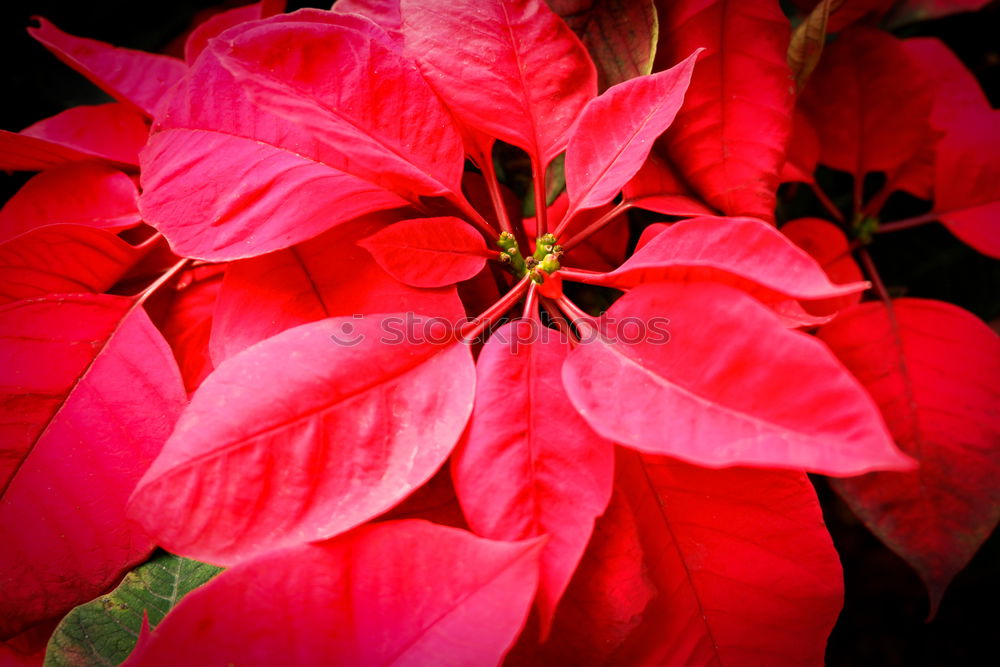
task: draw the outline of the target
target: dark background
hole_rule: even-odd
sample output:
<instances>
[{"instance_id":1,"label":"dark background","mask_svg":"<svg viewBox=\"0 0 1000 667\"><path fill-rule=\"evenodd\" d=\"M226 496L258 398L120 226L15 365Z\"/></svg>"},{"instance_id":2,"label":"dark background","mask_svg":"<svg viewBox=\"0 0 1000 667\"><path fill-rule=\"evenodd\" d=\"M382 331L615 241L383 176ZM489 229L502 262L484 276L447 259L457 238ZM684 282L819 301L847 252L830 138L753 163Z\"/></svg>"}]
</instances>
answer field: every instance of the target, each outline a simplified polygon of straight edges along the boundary
<instances>
[{"instance_id":1,"label":"dark background","mask_svg":"<svg viewBox=\"0 0 1000 667\"><path fill-rule=\"evenodd\" d=\"M995 534L953 582L934 621L926 625L927 599L919 578L901 559L880 544L857 520L821 478L814 478L830 530L844 565L846 588L845 608L829 641L828 660L829 665L1000 665L1000 536ZM0 106L0 129L17 130L71 106L103 102L108 99L87 81L54 58L23 31L31 15L43 15L69 33L146 51L168 50L198 11L220 4L209 0L174 0L159 3L118 0L75 2L38 0L31 2L0 2L0 38L3 102ZM939 299L964 306L997 328L1000 311L1000 262L986 258L956 240L941 225L934 224L879 237L870 249L883 278L892 293ZM930 35L942 38L980 79L994 107L1000 106L1000 5L994 2L984 11L927 22L895 31L899 36ZM898 219L926 211L927 204L905 198L891 199L888 219ZM30 175L0 173L0 195L5 201ZM291 2L291 7L323 3Z\"/></svg>"}]
</instances>

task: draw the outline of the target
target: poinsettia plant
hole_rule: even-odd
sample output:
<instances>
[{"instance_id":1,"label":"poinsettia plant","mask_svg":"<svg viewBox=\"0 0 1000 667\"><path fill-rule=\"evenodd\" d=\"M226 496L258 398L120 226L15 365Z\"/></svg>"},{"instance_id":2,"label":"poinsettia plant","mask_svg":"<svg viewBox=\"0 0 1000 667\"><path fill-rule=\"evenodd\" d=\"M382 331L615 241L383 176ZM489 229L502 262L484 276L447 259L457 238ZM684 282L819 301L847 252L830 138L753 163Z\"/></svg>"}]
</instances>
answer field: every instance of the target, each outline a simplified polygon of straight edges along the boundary
<instances>
[{"instance_id":1,"label":"poinsettia plant","mask_svg":"<svg viewBox=\"0 0 1000 667\"><path fill-rule=\"evenodd\" d=\"M939 41L900 39L874 24L912 21L930 3L804 3L792 22L775 2L491 0L340 0L331 8L293 11L267 0L210 16L187 36L183 59L123 49L66 33L42 18L30 30L35 39L114 98L114 103L73 108L18 132L0 133L0 167L38 172L0 211L3 479L0 501L0 635L11 658L57 664L387 664L819 664L844 600L841 567L807 472L825 476L866 525L925 579L932 615L952 580L998 523L1000 341L979 318L952 304L890 295L867 248L901 229L938 220L983 254L1000 255L996 182L1000 124L975 80ZM892 194L901 190L930 203L927 212L893 220ZM830 186L835 169L851 186Z\"/></svg>"}]
</instances>

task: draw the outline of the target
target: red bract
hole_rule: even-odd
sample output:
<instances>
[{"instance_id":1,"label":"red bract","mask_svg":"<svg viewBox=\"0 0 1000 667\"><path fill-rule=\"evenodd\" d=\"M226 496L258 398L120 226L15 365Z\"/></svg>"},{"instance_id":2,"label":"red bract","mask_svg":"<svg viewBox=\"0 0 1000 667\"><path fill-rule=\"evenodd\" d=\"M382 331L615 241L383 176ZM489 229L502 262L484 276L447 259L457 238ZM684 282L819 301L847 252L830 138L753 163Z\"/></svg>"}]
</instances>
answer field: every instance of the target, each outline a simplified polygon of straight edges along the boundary
<instances>
[{"instance_id":1,"label":"red bract","mask_svg":"<svg viewBox=\"0 0 1000 667\"><path fill-rule=\"evenodd\" d=\"M845 237L813 218L778 229L771 224L781 174L813 185L816 162L853 171L889 170L894 183L927 185L934 79L892 37L859 28L846 35L811 83L794 125L813 138L782 172L793 116L793 81L783 56L790 28L776 3L680 1L663 8L658 69L653 74L654 4L553 3L573 27L540 0L344 0L336 8L275 15L269 1L228 12L196 29L186 46L188 64L74 38L44 22L35 36L129 107L108 107L152 127L139 159L139 208L125 150L98 154L91 143L8 133L9 164L38 168L100 155L105 163L61 166L37 177L6 207L0 273L28 283L0 292L33 329L9 317L11 430L28 406L34 427L14 440L12 478L2 511L11 514L39 492L45 473L89 474L68 464L83 451L59 420L78 417L109 445L93 455L97 469L127 458L100 508L112 516L96 547L74 533L78 546L101 557L71 563L49 536L30 546L73 582L34 600L23 561L0 564L26 612L1 629L7 637L97 594L152 546L230 568L179 603L153 630L145 628L129 664L224 663L595 664L816 664L843 598L839 566L806 474L922 477L914 466L933 457L908 445L864 372L869 367L798 328L834 321L822 336L834 340L836 309L856 303L865 288ZM833 111L819 101L844 78L867 94L901 70L920 80L912 117L881 145L889 114L854 97ZM965 187L935 183L945 221L983 234L981 208L992 206L984 179ZM97 407L77 408L74 401L123 389L123 378L145 384L119 400L128 422L112 435ZM973 148L952 131L934 157L939 171ZM60 372L51 373L23 351L41 331ZM632 207L692 218L647 226L639 238ZM837 136L852 113L879 133ZM883 69L872 70L851 43L888 56ZM112 315L67 317L66 307L105 305ZM933 564L932 584L941 587L960 563ZM109 291L138 297L98 295L29 297L54 291ZM874 525L895 518L866 500ZM985 179L994 167L982 152L974 170ZM116 382L99 372L123 355ZM990 526L968 519L967 533L978 538ZM57 517L76 510L47 497ZM121 332L145 331L145 349ZM50 394L70 407L49 409Z\"/></svg>"},{"instance_id":2,"label":"red bract","mask_svg":"<svg viewBox=\"0 0 1000 667\"><path fill-rule=\"evenodd\" d=\"M896 440L904 450L922 463L918 472L877 473L835 483L835 487L870 528L919 572L931 595L930 616L934 615L946 588L954 575L965 565L1000 520L1000 493L995 482L1000 471L1000 420L995 409L1000 389L1000 340L983 323L958 307L927 300L899 299L886 306L872 302L846 310L839 319L821 329L821 337L866 386L879 404Z\"/></svg>"}]
</instances>

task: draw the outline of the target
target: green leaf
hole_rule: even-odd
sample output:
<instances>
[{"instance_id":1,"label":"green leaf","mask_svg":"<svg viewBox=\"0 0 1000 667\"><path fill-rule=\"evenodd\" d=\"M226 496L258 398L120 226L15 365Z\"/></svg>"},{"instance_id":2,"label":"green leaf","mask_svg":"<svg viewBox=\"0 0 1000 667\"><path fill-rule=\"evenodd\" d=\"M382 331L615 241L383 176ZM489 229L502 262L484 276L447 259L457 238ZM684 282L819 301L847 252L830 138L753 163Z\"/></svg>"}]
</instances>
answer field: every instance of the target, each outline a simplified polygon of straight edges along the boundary
<instances>
[{"instance_id":1,"label":"green leaf","mask_svg":"<svg viewBox=\"0 0 1000 667\"><path fill-rule=\"evenodd\" d=\"M150 560L126 575L120 585L109 593L75 608L59 623L48 644L44 663L45 667L116 665L122 662L131 652L139 636L144 610L148 613L150 628L155 627L163 618L186 594L206 582L222 570L218 567L160 552Z\"/></svg>"}]
</instances>

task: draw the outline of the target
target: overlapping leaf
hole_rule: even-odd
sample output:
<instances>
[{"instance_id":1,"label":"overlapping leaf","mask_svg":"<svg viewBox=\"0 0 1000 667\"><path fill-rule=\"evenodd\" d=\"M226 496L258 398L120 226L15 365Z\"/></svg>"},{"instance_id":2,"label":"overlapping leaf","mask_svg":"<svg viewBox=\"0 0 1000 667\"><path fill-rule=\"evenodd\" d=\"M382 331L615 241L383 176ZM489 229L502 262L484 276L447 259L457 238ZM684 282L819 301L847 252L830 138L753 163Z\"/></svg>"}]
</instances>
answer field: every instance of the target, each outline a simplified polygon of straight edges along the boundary
<instances>
[{"instance_id":1,"label":"overlapping leaf","mask_svg":"<svg viewBox=\"0 0 1000 667\"><path fill-rule=\"evenodd\" d=\"M566 181L571 213L608 203L639 170L647 159L656 139L672 122L681 106L697 56L695 52L673 68L650 76L630 80L614 86L585 106L571 134L566 154Z\"/></svg>"},{"instance_id":2,"label":"overlapping leaf","mask_svg":"<svg viewBox=\"0 0 1000 667\"><path fill-rule=\"evenodd\" d=\"M173 57L120 48L95 40L78 37L64 33L44 18L36 17L39 27L28 28L28 32L67 65L78 71L111 96L149 117L153 116L155 108L168 89L182 77L186 68L183 62Z\"/></svg>"},{"instance_id":3,"label":"overlapping leaf","mask_svg":"<svg viewBox=\"0 0 1000 667\"><path fill-rule=\"evenodd\" d=\"M89 162L64 166L40 173L32 178L6 202L0 212L0 240L5 241L33 229L46 225L68 223L118 231L137 225L141 222L136 205L137 191L133 182L125 173L104 164Z\"/></svg>"},{"instance_id":4,"label":"overlapping leaf","mask_svg":"<svg viewBox=\"0 0 1000 667\"><path fill-rule=\"evenodd\" d=\"M345 16L344 26L317 20L263 22L230 38L225 49L217 48L222 64L233 72L257 106L295 124L323 144L343 151L343 146L350 146L335 167L416 201L419 196L456 195L460 192L462 161L462 142L449 114L412 62L381 40L354 28Z\"/></svg>"},{"instance_id":5,"label":"overlapping leaf","mask_svg":"<svg viewBox=\"0 0 1000 667\"><path fill-rule=\"evenodd\" d=\"M108 289L124 275L144 253L107 231L78 225L49 225L26 233L0 245L0 304L53 293L87 292L100 293Z\"/></svg>"},{"instance_id":6,"label":"overlapping leaf","mask_svg":"<svg viewBox=\"0 0 1000 667\"><path fill-rule=\"evenodd\" d=\"M186 398L168 347L140 307L132 299L103 295L67 295L15 302L0 308L3 408L0 412L2 495L0 505L0 599L0 636L6 637L37 622L56 616L104 591L128 567L144 559L153 544L138 527L124 520L125 503L130 492L165 440Z\"/></svg>"},{"instance_id":7,"label":"overlapping leaf","mask_svg":"<svg viewBox=\"0 0 1000 667\"><path fill-rule=\"evenodd\" d=\"M368 252L355 245L356 241L370 235L394 219L391 215L381 214L346 223L297 246L258 257L231 263L224 280L213 322L210 345L211 357L217 364L252 345L292 327L333 316L409 311L454 322L465 316L462 304L453 288L427 289L412 288L391 277L376 264Z\"/></svg>"},{"instance_id":8,"label":"overlapping leaf","mask_svg":"<svg viewBox=\"0 0 1000 667\"><path fill-rule=\"evenodd\" d=\"M164 233L178 254L216 260L253 256L294 245L365 213L405 205L405 198L350 172L350 152L323 142L308 129L259 108L249 100L245 90L220 63L212 47L205 51L171 96L142 159L143 195L139 203L145 219ZM270 19L274 23L296 24L336 20L321 12L305 11Z\"/></svg>"},{"instance_id":9,"label":"overlapping leaf","mask_svg":"<svg viewBox=\"0 0 1000 667\"><path fill-rule=\"evenodd\" d=\"M129 573L113 591L76 608L60 621L49 642L45 664L51 667L88 667L95 664L119 664L129 657L141 633L151 627L155 628L169 611L186 595L219 573L219 568L165 553L161 553Z\"/></svg>"},{"instance_id":10,"label":"overlapping leaf","mask_svg":"<svg viewBox=\"0 0 1000 667\"><path fill-rule=\"evenodd\" d=\"M801 218L787 222L781 229L783 234L817 261L832 281L841 284L857 284L863 280L863 274L851 255L848 239L840 228L826 220L815 218ZM860 302L861 292L857 292L830 299L804 303L805 310L816 315L826 315Z\"/></svg>"},{"instance_id":11,"label":"overlapping leaf","mask_svg":"<svg viewBox=\"0 0 1000 667\"><path fill-rule=\"evenodd\" d=\"M851 173L857 181L872 171L892 172L914 156L928 137L930 113L933 97L929 79L908 54L901 41L886 33L874 29L854 27L829 45L801 98L802 107L821 138L821 162L830 167ZM900 99L908 100L904 106L897 103ZM836 103L830 103L832 94L836 96Z\"/></svg>"},{"instance_id":12,"label":"overlapping leaf","mask_svg":"<svg viewBox=\"0 0 1000 667\"><path fill-rule=\"evenodd\" d=\"M625 289L653 282L710 280L738 287L764 301L773 302L785 297L800 299L820 299L855 294L865 289L867 283L857 282L835 285L815 260L766 223L750 218L712 218L705 217L684 220L672 225L646 242L615 271L590 279L597 283Z\"/></svg>"},{"instance_id":13,"label":"overlapping leaf","mask_svg":"<svg viewBox=\"0 0 1000 667\"><path fill-rule=\"evenodd\" d=\"M332 663L365 665L386 664L498 664L523 626L536 587L540 541L492 542L463 531L419 521L400 521L364 527L329 542L274 551L226 571L204 587L187 596L125 664L131 667L201 663L220 664L275 664L291 659L300 664Z\"/></svg>"},{"instance_id":14,"label":"overlapping leaf","mask_svg":"<svg viewBox=\"0 0 1000 667\"><path fill-rule=\"evenodd\" d=\"M460 219L452 217L439 217L400 221L360 241L359 245L371 253L375 260L387 273L403 283L417 287L431 288L448 286L473 277L483 269L488 255L484 237L474 228Z\"/></svg>"},{"instance_id":15,"label":"overlapping leaf","mask_svg":"<svg viewBox=\"0 0 1000 667\"><path fill-rule=\"evenodd\" d=\"M563 369L564 386L570 399L588 423L602 436L649 453L666 454L709 467L752 465L804 469L835 475L850 475L877 469L911 469L914 463L895 448L875 405L862 388L823 345L808 335L784 329L776 316L746 294L724 285L704 283L640 285L607 310L607 325L603 334L586 325L586 339L571 353Z\"/></svg>"},{"instance_id":16,"label":"overlapping leaf","mask_svg":"<svg viewBox=\"0 0 1000 667\"><path fill-rule=\"evenodd\" d=\"M827 638L841 609L843 592L839 559L824 525L815 492L803 473L746 469L707 470L664 458L648 457L620 450L617 461L619 486L634 513L650 579L661 593L644 612L644 622L606 664L665 664L708 665L778 663L785 665L814 665L822 662Z\"/></svg>"},{"instance_id":17,"label":"overlapping leaf","mask_svg":"<svg viewBox=\"0 0 1000 667\"><path fill-rule=\"evenodd\" d=\"M456 492L471 527L481 535L495 539L516 540L549 534L542 556L538 603L543 635L547 633L554 612L592 533L594 519L604 511L612 491L613 445L595 434L569 403L558 372L569 351L569 342L558 332L527 320L518 320L495 331L482 350L477 363L478 382L475 406L469 427L452 461Z\"/></svg>"},{"instance_id":18,"label":"overlapping leaf","mask_svg":"<svg viewBox=\"0 0 1000 667\"><path fill-rule=\"evenodd\" d=\"M540 171L566 147L570 127L580 114L584 106L597 92L596 73L586 49L563 21L548 8L543 0L457 0L444 7L415 0L401 0L404 39L407 49L417 55L422 72L464 124L526 150Z\"/></svg>"},{"instance_id":19,"label":"overlapping leaf","mask_svg":"<svg viewBox=\"0 0 1000 667\"><path fill-rule=\"evenodd\" d=\"M873 395L898 445L921 464L919 469L911 472L883 472L833 482L836 489L871 530L915 568L930 591L932 617L952 577L961 570L1000 521L1000 493L996 483L1000 470L1000 419L995 408L1000 394L1000 341L994 332L968 312L950 304L920 299L897 299L890 310L880 303L865 303L847 311L820 331L821 337Z\"/></svg>"},{"instance_id":20,"label":"overlapping leaf","mask_svg":"<svg viewBox=\"0 0 1000 667\"><path fill-rule=\"evenodd\" d=\"M132 167L138 164L138 152L145 142L148 134L148 128L141 115L124 105L115 103L93 106L79 106L68 109L56 115L38 122L19 132L0 130L0 168L7 170L39 170L68 163L92 160L106 161L117 166Z\"/></svg>"},{"instance_id":21,"label":"overlapping leaf","mask_svg":"<svg viewBox=\"0 0 1000 667\"><path fill-rule=\"evenodd\" d=\"M405 334L405 315L362 318L332 318L287 330L221 363L197 390L164 449L137 486L128 510L164 547L176 553L216 564L232 564L271 549L323 539L344 532L393 506L432 476L451 452L470 415L476 375L469 348L462 342L436 343Z\"/></svg>"},{"instance_id":22,"label":"overlapping leaf","mask_svg":"<svg viewBox=\"0 0 1000 667\"><path fill-rule=\"evenodd\" d=\"M1000 259L1000 234L997 227L997 220L1000 213L1000 191L996 186L1000 177L1000 165L996 158L1000 149L1000 111L990 110L968 115L947 133L938 146L938 153L935 169L935 198L934 209L941 221L958 237L979 251Z\"/></svg>"},{"instance_id":23,"label":"overlapping leaf","mask_svg":"<svg viewBox=\"0 0 1000 667\"><path fill-rule=\"evenodd\" d=\"M698 48L705 48L696 68L682 108L673 127L665 136L671 160L678 166L684 178L708 204L728 215L747 215L769 220L773 217L776 189L790 130L794 88L785 56L790 36L789 24L775 0L685 0L657 3L660 13L660 41L655 66L658 70L680 61Z\"/></svg>"}]
</instances>

